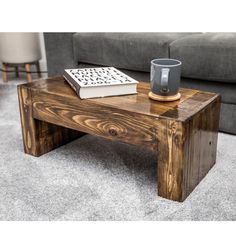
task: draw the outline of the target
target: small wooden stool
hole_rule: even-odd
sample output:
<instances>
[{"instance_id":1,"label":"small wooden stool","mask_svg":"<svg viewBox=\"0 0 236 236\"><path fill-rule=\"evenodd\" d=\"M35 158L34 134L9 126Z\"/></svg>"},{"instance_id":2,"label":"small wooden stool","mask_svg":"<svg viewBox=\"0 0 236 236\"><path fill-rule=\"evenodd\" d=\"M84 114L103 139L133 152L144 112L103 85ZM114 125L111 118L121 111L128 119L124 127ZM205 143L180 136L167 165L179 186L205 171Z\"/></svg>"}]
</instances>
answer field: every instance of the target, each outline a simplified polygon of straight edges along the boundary
<instances>
[{"instance_id":1,"label":"small wooden stool","mask_svg":"<svg viewBox=\"0 0 236 236\"><path fill-rule=\"evenodd\" d=\"M23 67L24 68L26 73L27 73L27 82L32 82L32 76L30 68L30 65L35 65L36 67L36 71L39 79L41 77L39 61L34 61L36 62L24 63L19 63L15 64L11 63L2 63L3 72L3 80L4 82L8 82L8 78L7 73L8 67L14 67L15 69L15 74L18 79L19 77L19 67Z\"/></svg>"}]
</instances>

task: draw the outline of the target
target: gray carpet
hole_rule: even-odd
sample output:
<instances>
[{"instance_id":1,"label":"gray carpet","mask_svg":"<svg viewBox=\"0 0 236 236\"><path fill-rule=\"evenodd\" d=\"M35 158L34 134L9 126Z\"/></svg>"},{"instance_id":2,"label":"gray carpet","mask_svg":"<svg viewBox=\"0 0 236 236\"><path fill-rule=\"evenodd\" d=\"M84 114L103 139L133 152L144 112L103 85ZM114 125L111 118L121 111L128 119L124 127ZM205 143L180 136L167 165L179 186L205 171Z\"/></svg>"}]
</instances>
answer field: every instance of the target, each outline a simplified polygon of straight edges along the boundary
<instances>
[{"instance_id":1,"label":"gray carpet","mask_svg":"<svg viewBox=\"0 0 236 236\"><path fill-rule=\"evenodd\" d=\"M217 157L217 163L187 199L182 203L166 200L157 196L156 191L156 159L155 154L147 150L115 142L108 141L91 135L87 135L78 140L57 149L39 158L34 157L24 154L23 150L16 89L17 81L11 81L7 84L0 83L0 128L1 132L0 139L0 220L236 220L236 136L220 133L219 137Z\"/></svg>"}]
</instances>

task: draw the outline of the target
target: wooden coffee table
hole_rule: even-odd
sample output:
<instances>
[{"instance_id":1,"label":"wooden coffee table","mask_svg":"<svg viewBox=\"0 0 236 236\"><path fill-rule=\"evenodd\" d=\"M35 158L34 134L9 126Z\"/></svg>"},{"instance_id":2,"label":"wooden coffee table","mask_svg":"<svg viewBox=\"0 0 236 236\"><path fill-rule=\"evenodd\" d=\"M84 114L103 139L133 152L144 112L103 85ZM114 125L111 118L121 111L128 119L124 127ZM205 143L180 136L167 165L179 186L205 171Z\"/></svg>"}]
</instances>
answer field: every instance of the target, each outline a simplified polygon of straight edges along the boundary
<instances>
[{"instance_id":1,"label":"wooden coffee table","mask_svg":"<svg viewBox=\"0 0 236 236\"><path fill-rule=\"evenodd\" d=\"M171 200L182 201L187 197L215 163L216 159L216 153L220 106L220 96L216 94L188 89L180 89L182 96L179 101L171 102L159 102L148 99L149 83L139 83L137 95L110 97L95 99L81 100L62 77L55 77L50 79L38 81L18 86L18 90L24 147L25 152L34 156L39 156L56 148L87 133L151 149L157 152L158 162L157 171L158 195Z\"/></svg>"}]
</instances>

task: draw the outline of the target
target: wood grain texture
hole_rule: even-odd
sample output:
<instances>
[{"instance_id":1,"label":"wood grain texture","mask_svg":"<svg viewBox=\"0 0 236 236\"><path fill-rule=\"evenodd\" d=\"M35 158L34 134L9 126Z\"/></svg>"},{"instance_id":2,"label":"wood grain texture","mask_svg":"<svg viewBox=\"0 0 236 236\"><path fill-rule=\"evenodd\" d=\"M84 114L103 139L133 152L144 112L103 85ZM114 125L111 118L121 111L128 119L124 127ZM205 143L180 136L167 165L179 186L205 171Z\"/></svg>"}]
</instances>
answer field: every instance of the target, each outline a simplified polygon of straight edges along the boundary
<instances>
[{"instance_id":1,"label":"wood grain texture","mask_svg":"<svg viewBox=\"0 0 236 236\"><path fill-rule=\"evenodd\" d=\"M159 132L153 132L159 130L160 126L157 122L150 117L143 115L120 110L115 108L107 107L92 102L88 100L82 100L79 104L77 100L67 99L65 104L64 98L56 98L52 95L42 96L43 95L33 93L33 116L37 119L42 120L62 126L109 139L116 140L126 143L137 145L141 145L156 150L158 145L157 139L158 139Z\"/></svg>"},{"instance_id":2,"label":"wood grain texture","mask_svg":"<svg viewBox=\"0 0 236 236\"><path fill-rule=\"evenodd\" d=\"M203 178L215 163L216 159L217 140L220 108L220 99L219 97L210 104L186 122L172 121L166 120L166 127L163 131L163 140L168 140L165 142L161 142L159 146L159 151L160 153L158 161L158 195L171 200L182 201L187 197Z\"/></svg>"},{"instance_id":3,"label":"wood grain texture","mask_svg":"<svg viewBox=\"0 0 236 236\"><path fill-rule=\"evenodd\" d=\"M186 170L185 175L185 184L184 186L186 191L185 196L191 193L195 187L203 178L208 172L215 163L216 161L217 142L218 134L219 121L220 107L220 96L208 106L200 112L187 122L188 134L188 138L186 141L186 150L185 148L186 156L184 166Z\"/></svg>"},{"instance_id":4,"label":"wood grain texture","mask_svg":"<svg viewBox=\"0 0 236 236\"><path fill-rule=\"evenodd\" d=\"M177 121L165 120L165 126L162 132L162 141L160 144L158 162L157 172L158 180L157 179L158 185L158 195L165 198L178 201L182 201L183 191L182 187L183 179L183 172L184 154L185 140L186 134L182 123Z\"/></svg>"},{"instance_id":5,"label":"wood grain texture","mask_svg":"<svg viewBox=\"0 0 236 236\"><path fill-rule=\"evenodd\" d=\"M24 149L25 153L30 154L34 156L39 156L48 152L79 137L85 134L84 133L62 127L42 121L33 118L32 112L32 108L31 91L27 88L23 86L18 86L18 90L19 104L21 118L22 130Z\"/></svg>"},{"instance_id":6,"label":"wood grain texture","mask_svg":"<svg viewBox=\"0 0 236 236\"><path fill-rule=\"evenodd\" d=\"M176 120L183 121L187 120L190 116L190 114L194 114L200 111L204 107L208 105L211 101L215 99L218 95L211 93L194 90L190 89L180 88L181 98L180 100L172 102L160 102L149 99L148 94L150 90L150 86L149 83L140 82L137 89L139 94L132 95L109 97L100 98L96 99L90 99L86 100L97 104L122 110L123 111L133 112L145 115L156 117L161 117ZM53 77L47 80L36 81L27 85L27 87L36 92L43 96L44 93L46 95L51 94L55 97L63 97L64 99L68 99L76 101L81 104L83 101L76 94L62 77Z\"/></svg>"},{"instance_id":7,"label":"wood grain texture","mask_svg":"<svg viewBox=\"0 0 236 236\"><path fill-rule=\"evenodd\" d=\"M148 94L150 90L149 83L138 83L138 94L132 95L81 100L64 80L61 76L53 78L19 86L18 90L21 114L22 128L25 152L37 156L41 155L70 140L87 133L103 137L111 140L115 140L152 149L158 153L158 165L157 169L158 183L158 195L165 198L178 201L183 201L197 185L215 163L216 158L217 136L219 120L220 95L189 89L180 89L182 99L172 102L159 102L149 99Z\"/></svg>"}]
</instances>

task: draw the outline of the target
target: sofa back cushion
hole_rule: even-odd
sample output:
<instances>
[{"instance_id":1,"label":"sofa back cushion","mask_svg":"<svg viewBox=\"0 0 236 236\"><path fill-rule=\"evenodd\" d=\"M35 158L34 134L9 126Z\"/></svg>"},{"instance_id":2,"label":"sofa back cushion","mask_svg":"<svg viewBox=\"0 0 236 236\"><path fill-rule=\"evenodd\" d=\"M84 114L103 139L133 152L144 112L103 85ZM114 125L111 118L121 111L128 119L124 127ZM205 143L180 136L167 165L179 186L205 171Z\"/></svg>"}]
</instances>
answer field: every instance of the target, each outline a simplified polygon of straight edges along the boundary
<instances>
[{"instance_id":1,"label":"sofa back cushion","mask_svg":"<svg viewBox=\"0 0 236 236\"><path fill-rule=\"evenodd\" d=\"M148 72L150 71L150 60L157 58L169 58L169 44L175 40L191 34L192 33L75 33L73 36L73 41L74 59L78 62L89 63L99 65L109 66L113 66L119 68Z\"/></svg>"},{"instance_id":2,"label":"sofa back cushion","mask_svg":"<svg viewBox=\"0 0 236 236\"><path fill-rule=\"evenodd\" d=\"M236 83L236 33L205 33L201 34L190 35L176 40L170 44L170 57L178 59L182 62L182 75L183 77L199 79L212 81L227 82Z\"/></svg>"}]
</instances>

